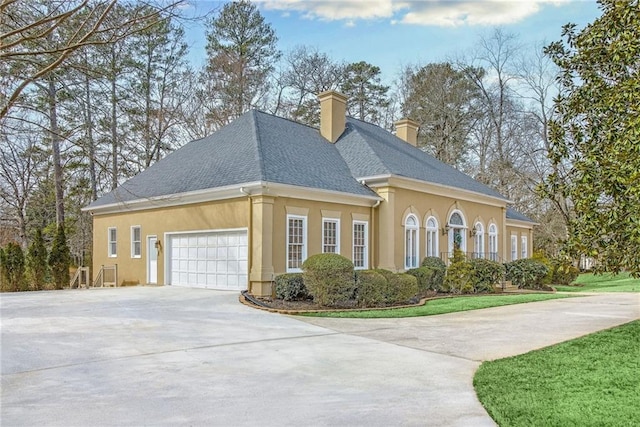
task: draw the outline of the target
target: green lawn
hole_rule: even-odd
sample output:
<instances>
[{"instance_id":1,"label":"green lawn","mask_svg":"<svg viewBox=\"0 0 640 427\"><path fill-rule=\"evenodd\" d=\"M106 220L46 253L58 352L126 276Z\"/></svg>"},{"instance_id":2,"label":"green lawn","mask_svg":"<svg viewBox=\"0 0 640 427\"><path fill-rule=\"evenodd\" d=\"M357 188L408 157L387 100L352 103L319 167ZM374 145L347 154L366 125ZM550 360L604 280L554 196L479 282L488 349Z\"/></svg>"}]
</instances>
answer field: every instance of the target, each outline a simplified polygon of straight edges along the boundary
<instances>
[{"instance_id":1,"label":"green lawn","mask_svg":"<svg viewBox=\"0 0 640 427\"><path fill-rule=\"evenodd\" d=\"M616 275L606 274L598 275L590 274L581 274L574 283L585 286L555 286L558 291L573 292L640 292L640 278L636 279L632 278L628 273L623 273Z\"/></svg>"},{"instance_id":2,"label":"green lawn","mask_svg":"<svg viewBox=\"0 0 640 427\"><path fill-rule=\"evenodd\" d=\"M570 295L554 294L515 294L513 295L496 295L465 297L446 298L431 300L422 306L405 308L380 310L344 311L309 313L305 313L304 316L321 317L362 318L389 318L412 317L434 315L471 310L515 304L549 300L568 297Z\"/></svg>"},{"instance_id":3,"label":"green lawn","mask_svg":"<svg viewBox=\"0 0 640 427\"><path fill-rule=\"evenodd\" d=\"M475 375L474 384L478 397L488 412L500 426L640 426L640 320L625 325L515 357L483 363Z\"/></svg>"}]
</instances>

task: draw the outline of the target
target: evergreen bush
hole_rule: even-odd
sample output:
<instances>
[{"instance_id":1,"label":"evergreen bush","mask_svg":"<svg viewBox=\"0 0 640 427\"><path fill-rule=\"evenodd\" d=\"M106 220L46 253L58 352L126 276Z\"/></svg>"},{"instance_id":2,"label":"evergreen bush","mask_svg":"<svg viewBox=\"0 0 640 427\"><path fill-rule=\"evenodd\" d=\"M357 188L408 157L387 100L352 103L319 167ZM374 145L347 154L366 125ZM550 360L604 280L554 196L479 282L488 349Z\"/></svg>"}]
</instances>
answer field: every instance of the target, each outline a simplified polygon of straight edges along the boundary
<instances>
[{"instance_id":1,"label":"evergreen bush","mask_svg":"<svg viewBox=\"0 0 640 427\"><path fill-rule=\"evenodd\" d=\"M324 253L311 256L303 263L303 279L309 293L313 298L314 302L326 306L338 306L346 304L348 301L353 299L355 290L354 269L353 263L348 259L338 254L330 253Z\"/></svg>"},{"instance_id":2,"label":"evergreen bush","mask_svg":"<svg viewBox=\"0 0 640 427\"><path fill-rule=\"evenodd\" d=\"M4 249L0 251L0 259L3 291L9 291L14 292L22 290L25 283L25 265L24 254L20 245L14 242L10 242Z\"/></svg>"},{"instance_id":3,"label":"evergreen bush","mask_svg":"<svg viewBox=\"0 0 640 427\"><path fill-rule=\"evenodd\" d=\"M35 236L30 246L29 246L26 260L28 275L31 283L32 289L37 290L42 289L47 277L48 269L47 259L48 255L41 229L37 229Z\"/></svg>"},{"instance_id":4,"label":"evergreen bush","mask_svg":"<svg viewBox=\"0 0 640 427\"><path fill-rule=\"evenodd\" d=\"M471 263L466 258L462 250L456 249L449 265L446 272L443 284L443 291L455 294L468 293L472 293L474 289L472 278L472 272L473 274Z\"/></svg>"},{"instance_id":5,"label":"evergreen bush","mask_svg":"<svg viewBox=\"0 0 640 427\"><path fill-rule=\"evenodd\" d=\"M279 275L275 278L276 292L276 297L286 301L296 301L309 299L309 294L304 282L302 273L288 273Z\"/></svg>"},{"instance_id":6,"label":"evergreen bush","mask_svg":"<svg viewBox=\"0 0 640 427\"><path fill-rule=\"evenodd\" d=\"M444 261L438 257L425 257L420 265L423 267L427 267L431 268L435 270L430 282L428 289L430 289L438 291L442 289L447 267Z\"/></svg>"},{"instance_id":7,"label":"evergreen bush","mask_svg":"<svg viewBox=\"0 0 640 427\"><path fill-rule=\"evenodd\" d=\"M59 225L54 239L49 257L48 263L51 268L54 283L56 289L62 289L66 286L69 286L70 280L69 268L70 266L70 252L67 245L64 227Z\"/></svg>"},{"instance_id":8,"label":"evergreen bush","mask_svg":"<svg viewBox=\"0 0 640 427\"><path fill-rule=\"evenodd\" d=\"M357 280L356 299L359 306L364 307L372 307L384 305L386 302L387 290L389 283L385 276L376 271L368 270L357 272Z\"/></svg>"},{"instance_id":9,"label":"evergreen bush","mask_svg":"<svg viewBox=\"0 0 640 427\"><path fill-rule=\"evenodd\" d=\"M418 267L420 268L411 269L405 272L417 278L418 284L418 292L423 293L429 290L433 290L438 291L441 289L441 285L442 284L438 285L438 280L435 280L434 277L440 275L440 271L436 268L432 267Z\"/></svg>"},{"instance_id":10,"label":"evergreen bush","mask_svg":"<svg viewBox=\"0 0 640 427\"><path fill-rule=\"evenodd\" d=\"M499 283L503 276L505 271L504 265L495 261L484 259L472 259L470 262L473 288L475 293L482 292L493 292L495 284Z\"/></svg>"},{"instance_id":11,"label":"evergreen bush","mask_svg":"<svg viewBox=\"0 0 640 427\"><path fill-rule=\"evenodd\" d=\"M548 268L542 262L531 259L520 259L505 264L506 274L506 279L511 281L515 285L522 289L540 289L543 287L545 277L548 273Z\"/></svg>"}]
</instances>

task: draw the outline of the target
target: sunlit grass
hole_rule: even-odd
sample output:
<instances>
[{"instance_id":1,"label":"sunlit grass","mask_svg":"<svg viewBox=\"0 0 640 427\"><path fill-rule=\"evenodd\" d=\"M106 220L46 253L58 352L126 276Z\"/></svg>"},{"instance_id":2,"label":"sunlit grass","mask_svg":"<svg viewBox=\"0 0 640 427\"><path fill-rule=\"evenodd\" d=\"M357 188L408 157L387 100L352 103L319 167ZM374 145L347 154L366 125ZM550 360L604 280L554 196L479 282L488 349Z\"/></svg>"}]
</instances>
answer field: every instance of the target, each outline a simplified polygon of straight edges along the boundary
<instances>
[{"instance_id":1,"label":"sunlit grass","mask_svg":"<svg viewBox=\"0 0 640 427\"><path fill-rule=\"evenodd\" d=\"M501 426L640 426L640 384L639 380L640 366L640 320L625 325L515 357L483 363L475 375L474 385L479 399L492 417Z\"/></svg>"},{"instance_id":2,"label":"sunlit grass","mask_svg":"<svg viewBox=\"0 0 640 427\"><path fill-rule=\"evenodd\" d=\"M356 318L393 318L427 316L486 308L508 305L541 301L568 297L568 295L556 294L515 294L511 295L495 295L434 299L421 306L414 307L380 310L345 311L305 313L304 316L323 317Z\"/></svg>"},{"instance_id":3,"label":"sunlit grass","mask_svg":"<svg viewBox=\"0 0 640 427\"><path fill-rule=\"evenodd\" d=\"M576 280L574 285L570 286L554 286L558 291L571 292L640 292L640 278L633 278L627 273L623 273L616 275L608 274L596 275L590 273L586 274L581 274Z\"/></svg>"}]
</instances>

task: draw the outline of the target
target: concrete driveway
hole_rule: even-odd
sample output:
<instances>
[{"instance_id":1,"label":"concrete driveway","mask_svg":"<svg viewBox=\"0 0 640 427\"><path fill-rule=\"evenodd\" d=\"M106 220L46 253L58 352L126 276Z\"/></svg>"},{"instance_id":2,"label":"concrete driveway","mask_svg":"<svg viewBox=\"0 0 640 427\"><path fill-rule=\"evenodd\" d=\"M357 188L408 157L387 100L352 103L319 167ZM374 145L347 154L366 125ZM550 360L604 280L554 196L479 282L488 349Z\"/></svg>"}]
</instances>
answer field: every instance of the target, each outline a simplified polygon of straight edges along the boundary
<instances>
[{"instance_id":1,"label":"concrete driveway","mask_svg":"<svg viewBox=\"0 0 640 427\"><path fill-rule=\"evenodd\" d=\"M431 317L393 320L353 320L294 318L255 310L238 304L236 293L166 287L137 287L131 288L79 290L0 295L2 388L0 422L4 426L41 425L77 426L122 425L334 425L441 425L478 426L494 424L476 399L471 379L480 361L523 352L640 318L639 294L611 294L566 300L559 300Z\"/></svg>"}]
</instances>

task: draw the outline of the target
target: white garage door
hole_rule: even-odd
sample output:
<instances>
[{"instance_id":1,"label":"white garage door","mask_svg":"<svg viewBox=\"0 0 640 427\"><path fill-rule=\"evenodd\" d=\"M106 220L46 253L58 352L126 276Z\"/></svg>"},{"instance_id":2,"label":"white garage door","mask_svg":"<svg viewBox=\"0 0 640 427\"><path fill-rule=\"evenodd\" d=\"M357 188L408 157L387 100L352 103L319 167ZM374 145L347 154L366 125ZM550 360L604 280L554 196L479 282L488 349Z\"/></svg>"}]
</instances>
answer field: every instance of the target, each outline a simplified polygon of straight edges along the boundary
<instances>
[{"instance_id":1,"label":"white garage door","mask_svg":"<svg viewBox=\"0 0 640 427\"><path fill-rule=\"evenodd\" d=\"M168 241L170 258L168 265L168 275L171 285L227 290L243 290L247 288L248 250L246 230L240 231L229 231L175 234L169 235Z\"/></svg>"}]
</instances>

